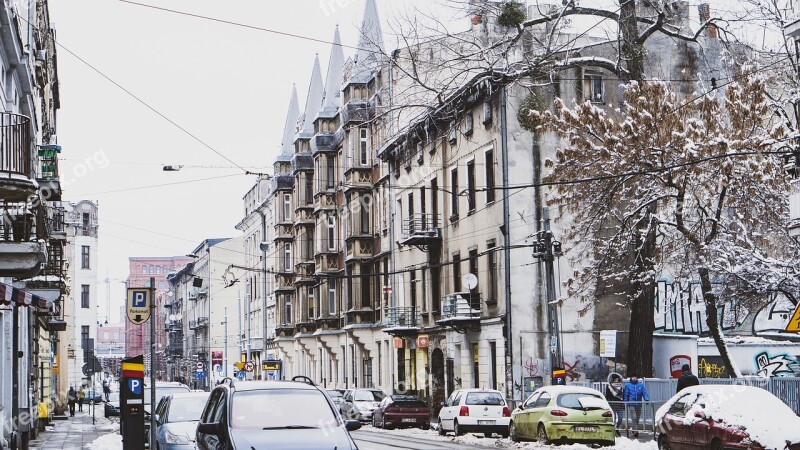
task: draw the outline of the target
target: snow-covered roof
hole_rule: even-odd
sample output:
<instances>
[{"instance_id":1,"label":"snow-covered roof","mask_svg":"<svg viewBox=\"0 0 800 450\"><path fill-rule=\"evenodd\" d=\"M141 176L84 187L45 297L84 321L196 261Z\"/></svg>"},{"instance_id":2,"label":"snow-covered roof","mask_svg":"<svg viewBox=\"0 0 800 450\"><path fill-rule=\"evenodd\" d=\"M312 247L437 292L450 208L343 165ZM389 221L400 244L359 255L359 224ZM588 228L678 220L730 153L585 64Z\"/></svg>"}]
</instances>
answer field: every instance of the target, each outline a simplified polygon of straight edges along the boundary
<instances>
[{"instance_id":1,"label":"snow-covered roof","mask_svg":"<svg viewBox=\"0 0 800 450\"><path fill-rule=\"evenodd\" d=\"M742 426L752 440L756 441L766 448L784 448L787 440L793 443L800 442L800 418L782 401L766 390L756 387L741 385L700 385L686 388L666 402L656 413L656 422L660 421L674 403L685 394L689 394L688 401L694 401L698 395L704 395L705 407L694 406L686 415L685 423L689 424L700 419L695 416L694 411L702 411L706 417L730 425Z\"/></svg>"}]
</instances>

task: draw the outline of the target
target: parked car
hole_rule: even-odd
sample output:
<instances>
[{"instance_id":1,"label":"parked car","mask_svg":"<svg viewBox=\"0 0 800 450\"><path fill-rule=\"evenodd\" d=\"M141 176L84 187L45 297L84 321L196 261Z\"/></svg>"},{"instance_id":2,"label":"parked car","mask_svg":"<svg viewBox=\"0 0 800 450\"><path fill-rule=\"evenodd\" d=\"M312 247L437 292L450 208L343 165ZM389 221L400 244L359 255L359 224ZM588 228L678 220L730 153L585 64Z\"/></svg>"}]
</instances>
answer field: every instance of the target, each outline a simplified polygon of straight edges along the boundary
<instances>
[{"instance_id":1,"label":"parked car","mask_svg":"<svg viewBox=\"0 0 800 450\"><path fill-rule=\"evenodd\" d=\"M386 396L381 390L373 389L348 389L344 394L340 405L340 409L342 416L348 419L355 419L364 422L368 422L372 420L373 412L378 406L378 405Z\"/></svg>"},{"instance_id":2,"label":"parked car","mask_svg":"<svg viewBox=\"0 0 800 450\"><path fill-rule=\"evenodd\" d=\"M156 392L156 407L163 396L179 393L185 393L190 392L189 386L176 382L156 382L155 386ZM145 442L149 444L150 434L151 395L151 391L150 386L146 384L143 391L144 399L145 421Z\"/></svg>"},{"instance_id":3,"label":"parked car","mask_svg":"<svg viewBox=\"0 0 800 450\"><path fill-rule=\"evenodd\" d=\"M425 430L430 429L430 417L431 411L427 403L418 396L408 395L389 395L384 398L373 412L372 421L373 426L383 428L406 427L419 427Z\"/></svg>"},{"instance_id":4,"label":"parked car","mask_svg":"<svg viewBox=\"0 0 800 450\"><path fill-rule=\"evenodd\" d=\"M109 400L105 402L104 407L104 416L107 418L113 416L120 416L120 396L119 392L111 392L109 395Z\"/></svg>"},{"instance_id":5,"label":"parked car","mask_svg":"<svg viewBox=\"0 0 800 450\"><path fill-rule=\"evenodd\" d=\"M725 448L738 449L781 449L800 450L800 418L785 403L765 389L741 385L714 385L705 384L685 388L668 400L656 413L656 440L660 449L702 448L716 450Z\"/></svg>"},{"instance_id":6,"label":"parked car","mask_svg":"<svg viewBox=\"0 0 800 450\"><path fill-rule=\"evenodd\" d=\"M461 389L453 392L445 403L444 401L438 416L439 422L439 434L444 435L451 430L457 437L467 432L483 432L486 437L490 437L494 433L500 434L504 437L508 437L510 417L511 414L502 393L496 390L472 389Z\"/></svg>"},{"instance_id":7,"label":"parked car","mask_svg":"<svg viewBox=\"0 0 800 450\"><path fill-rule=\"evenodd\" d=\"M329 397L306 377L294 377L292 381L238 381L230 380L214 388L201 415L196 434L196 445L199 450L225 449L243 450L271 448L282 449L358 449L348 432L361 428L360 422L353 420L342 420Z\"/></svg>"},{"instance_id":8,"label":"parked car","mask_svg":"<svg viewBox=\"0 0 800 450\"><path fill-rule=\"evenodd\" d=\"M95 389L85 389L85 395L84 400L87 404L92 403L97 404L101 403L104 399L103 395L101 390Z\"/></svg>"},{"instance_id":9,"label":"parked car","mask_svg":"<svg viewBox=\"0 0 800 450\"><path fill-rule=\"evenodd\" d=\"M512 413L508 432L514 442L526 439L537 439L542 443L547 444L553 441L587 443L606 445L615 445L615 436L614 415L611 407L601 392L594 389L576 386L553 385L537 389Z\"/></svg>"},{"instance_id":10,"label":"parked car","mask_svg":"<svg viewBox=\"0 0 800 450\"><path fill-rule=\"evenodd\" d=\"M162 397L156 409L156 438L157 442L156 450L194 450L197 424L204 407L209 396L208 392L188 392L190 393L169 394Z\"/></svg>"},{"instance_id":11,"label":"parked car","mask_svg":"<svg viewBox=\"0 0 800 450\"><path fill-rule=\"evenodd\" d=\"M330 397L337 409L337 410L340 408L345 390L343 389L329 389L325 391Z\"/></svg>"}]
</instances>

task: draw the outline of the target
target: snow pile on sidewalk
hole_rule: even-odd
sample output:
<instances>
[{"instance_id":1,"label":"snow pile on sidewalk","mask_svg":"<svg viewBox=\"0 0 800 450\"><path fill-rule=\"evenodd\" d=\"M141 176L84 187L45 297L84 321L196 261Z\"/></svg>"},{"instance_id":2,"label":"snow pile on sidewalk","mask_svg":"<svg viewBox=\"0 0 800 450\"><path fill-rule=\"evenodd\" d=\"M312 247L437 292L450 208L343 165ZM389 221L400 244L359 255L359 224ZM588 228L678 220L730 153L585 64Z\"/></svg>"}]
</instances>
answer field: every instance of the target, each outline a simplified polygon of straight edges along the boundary
<instances>
[{"instance_id":1,"label":"snow pile on sidewalk","mask_svg":"<svg viewBox=\"0 0 800 450\"><path fill-rule=\"evenodd\" d=\"M86 446L91 450L119 450L122 446L122 436L117 433L110 433L100 437Z\"/></svg>"}]
</instances>

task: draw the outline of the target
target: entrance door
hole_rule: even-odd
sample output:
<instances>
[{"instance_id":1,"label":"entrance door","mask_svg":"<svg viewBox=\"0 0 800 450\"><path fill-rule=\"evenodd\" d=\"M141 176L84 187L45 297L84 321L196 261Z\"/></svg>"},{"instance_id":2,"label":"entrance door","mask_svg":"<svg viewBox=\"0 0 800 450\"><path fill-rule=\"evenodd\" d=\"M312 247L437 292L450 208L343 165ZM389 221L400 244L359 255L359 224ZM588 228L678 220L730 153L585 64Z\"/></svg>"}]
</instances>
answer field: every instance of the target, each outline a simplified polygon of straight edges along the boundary
<instances>
[{"instance_id":1,"label":"entrance door","mask_svg":"<svg viewBox=\"0 0 800 450\"><path fill-rule=\"evenodd\" d=\"M447 397L445 390L445 375L444 358L442 350L438 348L433 350L431 357L431 363L432 383L431 396L434 416L438 416L439 411L441 407L440 402L444 401Z\"/></svg>"}]
</instances>

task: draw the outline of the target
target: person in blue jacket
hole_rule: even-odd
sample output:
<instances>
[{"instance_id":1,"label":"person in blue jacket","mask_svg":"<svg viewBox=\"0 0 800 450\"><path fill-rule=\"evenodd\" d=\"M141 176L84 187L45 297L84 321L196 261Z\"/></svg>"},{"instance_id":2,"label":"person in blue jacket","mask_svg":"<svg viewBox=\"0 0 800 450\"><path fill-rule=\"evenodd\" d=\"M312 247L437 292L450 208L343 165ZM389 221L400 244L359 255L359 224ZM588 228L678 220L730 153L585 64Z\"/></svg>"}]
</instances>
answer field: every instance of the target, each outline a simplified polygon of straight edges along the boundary
<instances>
[{"instance_id":1,"label":"person in blue jacket","mask_svg":"<svg viewBox=\"0 0 800 450\"><path fill-rule=\"evenodd\" d=\"M632 406L634 411L632 427L634 431L634 437L638 437L638 426L642 408L642 401L651 401L647 390L643 383L639 383L638 378L635 374L631 374L628 382L623 389L623 400Z\"/></svg>"}]
</instances>

